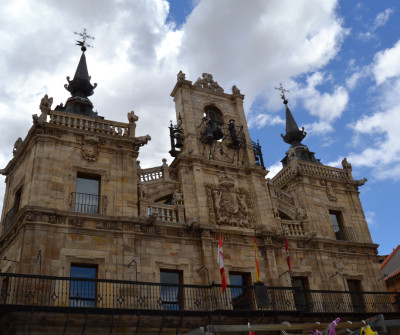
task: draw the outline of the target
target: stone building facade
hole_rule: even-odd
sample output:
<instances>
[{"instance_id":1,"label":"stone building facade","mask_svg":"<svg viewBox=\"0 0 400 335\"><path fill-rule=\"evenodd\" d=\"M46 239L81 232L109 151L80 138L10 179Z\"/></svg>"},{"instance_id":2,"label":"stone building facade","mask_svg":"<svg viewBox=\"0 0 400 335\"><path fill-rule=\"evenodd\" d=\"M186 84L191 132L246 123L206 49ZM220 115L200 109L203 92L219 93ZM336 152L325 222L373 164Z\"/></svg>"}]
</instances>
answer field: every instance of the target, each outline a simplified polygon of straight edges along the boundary
<instances>
[{"instance_id":1,"label":"stone building facade","mask_svg":"<svg viewBox=\"0 0 400 335\"><path fill-rule=\"evenodd\" d=\"M260 281L268 287L298 287L304 290L359 291L385 292L377 257L377 245L372 242L359 197L359 187L367 180L353 180L350 163L344 160L343 169L323 165L301 141L305 136L304 130L299 129L289 109L286 97L282 94L286 110L286 135L282 138L291 145L283 160L283 169L269 180L259 145L251 141L243 106L244 96L236 86L227 94L210 75L205 73L193 83L180 71L171 94L176 106L176 124L170 126L172 163L167 166L165 158L158 167L142 169L138 160L140 148L152 138L148 135L136 136L136 124L140 125L139 117L132 111L127 114L127 123L106 120L93 112L93 106L88 98L96 86L90 83L84 49L74 79L66 87L72 93L67 102L52 109L52 99L45 95L40 104L41 115L33 115L33 125L24 139L18 139L14 148L14 157L1 172L6 178L0 241L1 271L5 273L60 277L73 277L73 271L90 273L89 278L105 280L193 285L207 285L221 282L217 253L220 233L223 241L227 285L252 285L255 281L254 235L257 241ZM289 245L291 270L289 274L284 239L285 234ZM95 306L113 308L113 302L101 298ZM53 306L68 305L68 293L63 302L59 293ZM17 332L12 322L2 320L4 325ZM195 322L186 324L186 330L198 326ZM33 293L31 301L40 298Z\"/></svg>"}]
</instances>

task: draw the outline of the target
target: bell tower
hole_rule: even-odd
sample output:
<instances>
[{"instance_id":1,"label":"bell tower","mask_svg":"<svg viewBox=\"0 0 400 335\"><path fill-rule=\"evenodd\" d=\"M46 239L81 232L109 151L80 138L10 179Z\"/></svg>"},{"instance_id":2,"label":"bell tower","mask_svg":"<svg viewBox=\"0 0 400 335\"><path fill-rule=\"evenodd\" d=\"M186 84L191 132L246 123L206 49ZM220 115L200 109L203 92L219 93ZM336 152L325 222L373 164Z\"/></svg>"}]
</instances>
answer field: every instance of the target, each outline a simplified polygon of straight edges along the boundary
<instances>
[{"instance_id":1,"label":"bell tower","mask_svg":"<svg viewBox=\"0 0 400 335\"><path fill-rule=\"evenodd\" d=\"M175 101L177 124L170 126L171 144L171 149L170 153L175 159L171 166L172 171L175 167L181 183L186 205L186 217L202 224L210 224L216 227L236 227L254 229L257 225L266 226L270 215L269 225L271 225L273 215L266 205L269 200L265 197L255 194L265 194L265 176L269 172L258 162L262 162L261 151L254 146L250 138L243 107L244 96L236 86L232 86L232 93L225 93L223 88L214 80L212 75L205 73L193 83L187 79L184 73L180 71L177 76L177 82L171 94ZM200 209L207 208L208 212Z\"/></svg>"}]
</instances>

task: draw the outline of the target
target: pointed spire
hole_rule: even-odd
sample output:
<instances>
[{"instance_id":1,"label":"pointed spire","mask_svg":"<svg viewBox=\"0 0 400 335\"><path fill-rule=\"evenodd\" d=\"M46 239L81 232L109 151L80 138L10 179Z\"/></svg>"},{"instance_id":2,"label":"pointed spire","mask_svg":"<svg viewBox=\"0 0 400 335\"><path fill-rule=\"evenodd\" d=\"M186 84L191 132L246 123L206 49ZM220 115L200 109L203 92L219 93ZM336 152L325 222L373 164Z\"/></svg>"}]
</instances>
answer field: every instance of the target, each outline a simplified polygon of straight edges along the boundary
<instances>
[{"instance_id":1,"label":"pointed spire","mask_svg":"<svg viewBox=\"0 0 400 335\"><path fill-rule=\"evenodd\" d=\"M300 130L288 106L288 100L284 98L284 103L286 107L286 133L285 135L281 134L281 136L285 142L289 144L293 147L299 145L301 142L305 137L307 133L304 131L304 127Z\"/></svg>"},{"instance_id":2,"label":"pointed spire","mask_svg":"<svg viewBox=\"0 0 400 335\"><path fill-rule=\"evenodd\" d=\"M63 86L71 93L71 97L67 101L65 107L61 105L56 107L57 110L69 113L79 114L92 117L98 117L97 113L93 112L93 103L87 98L93 94L94 90L97 86L97 84L92 85L90 82L91 78L88 71L85 54L87 47L92 47L86 43L86 39L95 39L86 33L86 29L84 29L82 33L74 33L82 37L82 41L77 41L77 45L81 47L82 53L73 79L72 81L68 75L67 78L68 83Z\"/></svg>"},{"instance_id":3,"label":"pointed spire","mask_svg":"<svg viewBox=\"0 0 400 335\"><path fill-rule=\"evenodd\" d=\"M281 98L286 107L286 135L281 134L281 136L285 142L289 144L293 147L299 145L306 135L306 133L303 126L301 130L300 130L288 106L288 100L285 96L285 92L290 92L282 87L282 83L280 83L280 86L275 88L281 92Z\"/></svg>"}]
</instances>

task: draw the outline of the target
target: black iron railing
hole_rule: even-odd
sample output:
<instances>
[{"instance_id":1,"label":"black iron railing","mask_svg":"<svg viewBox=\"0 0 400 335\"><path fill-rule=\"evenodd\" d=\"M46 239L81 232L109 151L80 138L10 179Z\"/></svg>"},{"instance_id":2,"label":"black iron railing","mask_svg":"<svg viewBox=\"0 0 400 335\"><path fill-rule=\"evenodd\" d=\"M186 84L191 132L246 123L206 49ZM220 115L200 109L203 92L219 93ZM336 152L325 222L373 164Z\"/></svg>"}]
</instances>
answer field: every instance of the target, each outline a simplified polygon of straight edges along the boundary
<instances>
[{"instance_id":1,"label":"black iron railing","mask_svg":"<svg viewBox=\"0 0 400 335\"><path fill-rule=\"evenodd\" d=\"M349 241L353 242L357 242L357 238L355 233L354 232L352 227L349 227L334 225L331 227L333 227L335 234L337 240Z\"/></svg>"},{"instance_id":2,"label":"black iron railing","mask_svg":"<svg viewBox=\"0 0 400 335\"><path fill-rule=\"evenodd\" d=\"M105 214L106 210L107 202L107 197L103 196L91 194L72 192L71 195L71 199L70 203L73 211L78 212L92 214Z\"/></svg>"},{"instance_id":3,"label":"black iron railing","mask_svg":"<svg viewBox=\"0 0 400 335\"><path fill-rule=\"evenodd\" d=\"M288 287L267 287L262 285L246 286L229 286L223 295L220 285L203 286L199 285L179 285L125 281L42 276L1 273L0 278L0 306L27 307L70 307L103 309L163 311L211 312L216 311L254 311L320 313L359 313L370 314L399 312L399 307L396 298L399 293L373 292L347 292L315 290L308 290L304 291Z\"/></svg>"}]
</instances>

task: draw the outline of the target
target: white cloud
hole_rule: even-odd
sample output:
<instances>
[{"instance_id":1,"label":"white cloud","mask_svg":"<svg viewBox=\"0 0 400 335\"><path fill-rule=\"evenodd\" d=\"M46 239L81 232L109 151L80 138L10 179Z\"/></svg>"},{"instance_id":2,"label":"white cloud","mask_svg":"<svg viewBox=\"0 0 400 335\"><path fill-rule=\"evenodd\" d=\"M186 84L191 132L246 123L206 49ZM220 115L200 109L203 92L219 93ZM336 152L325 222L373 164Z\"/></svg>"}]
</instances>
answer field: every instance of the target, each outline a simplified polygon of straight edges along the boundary
<instances>
[{"instance_id":1,"label":"white cloud","mask_svg":"<svg viewBox=\"0 0 400 335\"><path fill-rule=\"evenodd\" d=\"M373 30L375 30L380 27L385 25L394 11L393 9L387 8L385 11L378 14L375 19L373 27Z\"/></svg>"},{"instance_id":2,"label":"white cloud","mask_svg":"<svg viewBox=\"0 0 400 335\"><path fill-rule=\"evenodd\" d=\"M400 39L394 46L394 47L386 49L377 53L374 58L373 74L378 85L379 85L386 81L387 79L395 77L400 75Z\"/></svg>"},{"instance_id":3,"label":"white cloud","mask_svg":"<svg viewBox=\"0 0 400 335\"><path fill-rule=\"evenodd\" d=\"M267 168L267 169L269 172L267 176L267 178L271 178L272 179L282 168L282 163L279 161L268 167Z\"/></svg>"},{"instance_id":4,"label":"white cloud","mask_svg":"<svg viewBox=\"0 0 400 335\"><path fill-rule=\"evenodd\" d=\"M364 33L359 33L358 35L361 40L367 41L373 39L377 39L377 37L375 33L374 33L376 29L385 25L388 21L390 17L394 12L394 10L389 8L386 9L386 10L378 14L377 15L374 21L374 22L370 28L370 30Z\"/></svg>"},{"instance_id":5,"label":"white cloud","mask_svg":"<svg viewBox=\"0 0 400 335\"><path fill-rule=\"evenodd\" d=\"M270 114L259 114L255 116L251 116L248 120L248 127L253 127L257 129L258 129L262 128L266 126L270 126L279 124L284 125L286 121L279 116L274 116Z\"/></svg>"},{"instance_id":6,"label":"white cloud","mask_svg":"<svg viewBox=\"0 0 400 335\"><path fill-rule=\"evenodd\" d=\"M366 211L365 213L365 217L369 227L372 228L372 227L377 229L375 220L376 214L376 213L372 211Z\"/></svg>"}]
</instances>

